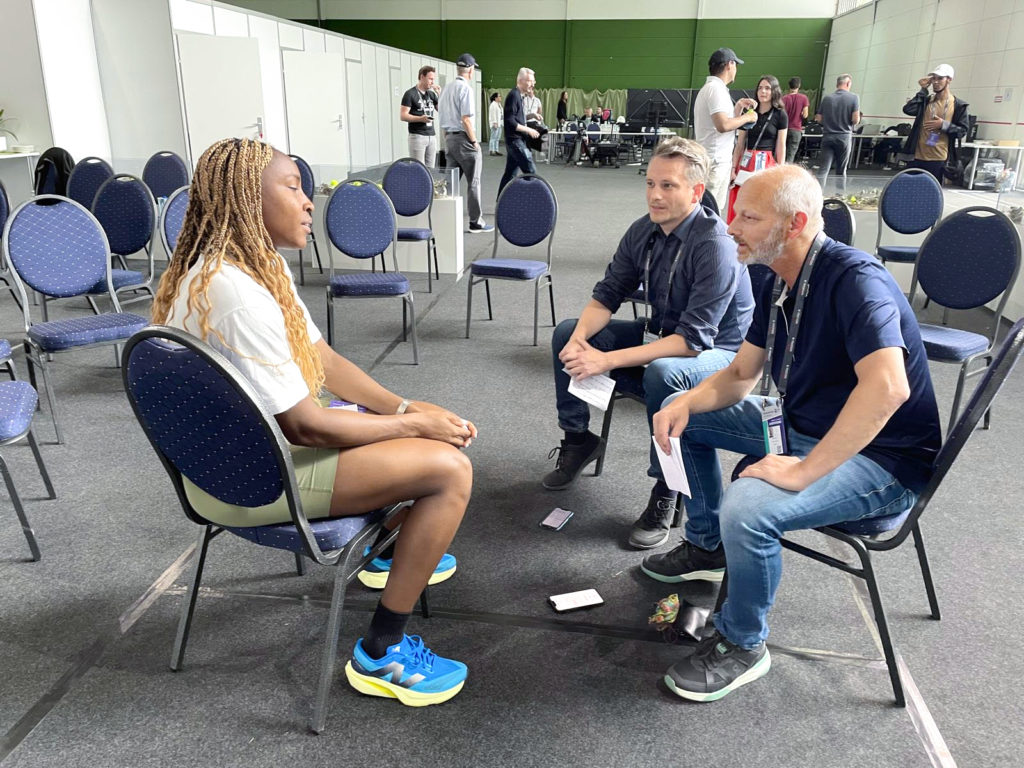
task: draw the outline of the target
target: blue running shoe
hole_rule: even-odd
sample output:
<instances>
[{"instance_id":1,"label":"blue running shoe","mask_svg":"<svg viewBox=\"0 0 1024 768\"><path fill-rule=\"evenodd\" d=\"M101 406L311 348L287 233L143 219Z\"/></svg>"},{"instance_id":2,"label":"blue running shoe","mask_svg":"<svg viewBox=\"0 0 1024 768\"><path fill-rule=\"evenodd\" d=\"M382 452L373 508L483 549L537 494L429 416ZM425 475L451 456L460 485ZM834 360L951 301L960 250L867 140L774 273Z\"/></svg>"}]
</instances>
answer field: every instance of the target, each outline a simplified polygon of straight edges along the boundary
<instances>
[{"instance_id":1,"label":"blue running shoe","mask_svg":"<svg viewBox=\"0 0 1024 768\"><path fill-rule=\"evenodd\" d=\"M404 635L401 642L388 648L384 657L378 660L371 659L363 649L362 638L356 643L351 660L346 664L345 671L349 683L355 690L370 696L396 698L404 705L418 707L441 703L454 697L462 688L468 672L466 664L438 656L426 647L421 637Z\"/></svg>"},{"instance_id":2,"label":"blue running shoe","mask_svg":"<svg viewBox=\"0 0 1024 768\"><path fill-rule=\"evenodd\" d=\"M372 589L384 589L386 585L392 564L392 559L384 559L377 557L372 560L364 569L357 574L358 579L366 586ZM457 565L456 559L452 554L445 553L428 581L428 585L433 585L447 580L455 573ZM370 546L364 549L364 556L370 553Z\"/></svg>"}]
</instances>

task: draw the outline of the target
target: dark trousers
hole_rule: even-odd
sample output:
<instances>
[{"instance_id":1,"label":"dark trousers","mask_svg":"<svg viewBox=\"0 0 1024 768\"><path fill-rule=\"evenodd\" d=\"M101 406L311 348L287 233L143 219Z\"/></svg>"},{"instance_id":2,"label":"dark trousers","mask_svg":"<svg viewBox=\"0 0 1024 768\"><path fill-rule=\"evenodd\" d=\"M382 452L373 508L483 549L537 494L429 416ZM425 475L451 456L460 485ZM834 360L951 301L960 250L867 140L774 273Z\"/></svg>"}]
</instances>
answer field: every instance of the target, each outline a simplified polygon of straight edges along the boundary
<instances>
[{"instance_id":1,"label":"dark trousers","mask_svg":"<svg viewBox=\"0 0 1024 768\"><path fill-rule=\"evenodd\" d=\"M819 168L818 178L823 190L832 166L837 171L839 191L846 193L846 175L850 152L851 139L849 135L824 135L822 139L818 158Z\"/></svg>"},{"instance_id":2,"label":"dark trousers","mask_svg":"<svg viewBox=\"0 0 1024 768\"><path fill-rule=\"evenodd\" d=\"M946 161L926 161L915 158L907 163L907 168L916 168L924 170L932 174L937 180L941 187L942 184L944 171Z\"/></svg>"},{"instance_id":3,"label":"dark trousers","mask_svg":"<svg viewBox=\"0 0 1024 768\"><path fill-rule=\"evenodd\" d=\"M498 196L500 197L502 191L515 175L518 169L525 174L536 174L536 169L530 152L527 148L524 140L518 136L506 136L506 149L507 153L505 170L498 187Z\"/></svg>"}]
</instances>

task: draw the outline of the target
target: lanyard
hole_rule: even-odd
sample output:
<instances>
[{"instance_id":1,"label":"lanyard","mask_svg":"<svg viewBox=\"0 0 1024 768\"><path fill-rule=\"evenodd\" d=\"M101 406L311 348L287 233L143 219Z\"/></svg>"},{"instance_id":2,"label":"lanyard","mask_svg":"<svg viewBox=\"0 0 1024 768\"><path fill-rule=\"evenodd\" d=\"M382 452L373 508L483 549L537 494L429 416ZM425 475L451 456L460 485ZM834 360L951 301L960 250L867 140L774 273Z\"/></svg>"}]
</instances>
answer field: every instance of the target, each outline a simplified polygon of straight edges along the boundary
<instances>
[{"instance_id":1,"label":"lanyard","mask_svg":"<svg viewBox=\"0 0 1024 768\"><path fill-rule=\"evenodd\" d=\"M816 260L824 244L825 236L823 232L818 232L808 252L794 289L796 297L791 326L788 335L779 379L777 385L780 401L784 399L799 329L802 320L804 303L809 292L809 280ZM766 355L761 382L761 396L767 396L770 391L774 345L780 308L779 303L784 283L777 274L774 279L766 348Z\"/></svg>"},{"instance_id":2,"label":"lanyard","mask_svg":"<svg viewBox=\"0 0 1024 768\"><path fill-rule=\"evenodd\" d=\"M650 293L650 266L654 243L658 233L654 230L648 239L645 251L644 282L644 290L647 301L644 306L644 337L648 334L649 322L649 308L653 299ZM662 322L664 323L665 316L668 310L671 297L671 291L676 267L681 256L683 247L681 243L671 264L668 277L668 288L662 314ZM661 338L663 328L658 333Z\"/></svg>"}]
</instances>

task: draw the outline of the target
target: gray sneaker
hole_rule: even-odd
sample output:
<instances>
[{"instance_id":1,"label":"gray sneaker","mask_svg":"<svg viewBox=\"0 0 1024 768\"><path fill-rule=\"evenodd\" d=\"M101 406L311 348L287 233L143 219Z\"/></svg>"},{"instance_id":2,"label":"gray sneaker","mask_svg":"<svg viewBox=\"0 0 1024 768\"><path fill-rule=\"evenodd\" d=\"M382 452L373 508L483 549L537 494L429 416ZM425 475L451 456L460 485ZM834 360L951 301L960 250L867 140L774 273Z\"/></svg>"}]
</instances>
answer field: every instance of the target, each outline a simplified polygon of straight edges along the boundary
<instances>
[{"instance_id":1,"label":"gray sneaker","mask_svg":"<svg viewBox=\"0 0 1024 768\"><path fill-rule=\"evenodd\" d=\"M605 441L601 438L588 431L583 444L570 444L566 440L562 440L559 447L552 449L548 456L549 460L557 455L556 468L542 479L542 486L548 490L564 490L574 485L579 476L587 465L597 460L604 451Z\"/></svg>"},{"instance_id":2,"label":"gray sneaker","mask_svg":"<svg viewBox=\"0 0 1024 768\"><path fill-rule=\"evenodd\" d=\"M659 489L656 485L651 494L647 507L631 528L629 539L630 546L639 549L647 549L657 547L663 544L669 539L670 529L675 513L678 494L674 493L670 495L658 495Z\"/></svg>"},{"instance_id":3,"label":"gray sneaker","mask_svg":"<svg viewBox=\"0 0 1024 768\"><path fill-rule=\"evenodd\" d=\"M671 691L688 700L706 702L718 700L737 688L760 678L769 671L772 659L764 642L752 649L744 649L732 643L716 630L712 635L701 641L693 654L670 668L664 677L665 684Z\"/></svg>"}]
</instances>

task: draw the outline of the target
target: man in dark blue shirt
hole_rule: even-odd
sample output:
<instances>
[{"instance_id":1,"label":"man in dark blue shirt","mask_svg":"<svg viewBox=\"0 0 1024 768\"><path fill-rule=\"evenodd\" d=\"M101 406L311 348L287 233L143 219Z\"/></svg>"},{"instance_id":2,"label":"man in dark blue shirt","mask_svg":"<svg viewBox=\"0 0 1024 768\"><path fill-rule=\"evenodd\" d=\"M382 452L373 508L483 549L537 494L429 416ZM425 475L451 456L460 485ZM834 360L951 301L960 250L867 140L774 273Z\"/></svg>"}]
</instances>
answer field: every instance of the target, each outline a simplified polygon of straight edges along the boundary
<instances>
[{"instance_id":1,"label":"man in dark blue shirt","mask_svg":"<svg viewBox=\"0 0 1024 768\"><path fill-rule=\"evenodd\" d=\"M820 187L807 171L791 164L757 173L742 187L729 231L738 243L740 260L768 265L786 286L776 300L771 280L763 288L744 344L729 367L667 403L653 419L654 438L669 451L669 438L681 436L681 452L693 495L686 503L687 521L684 541L676 550L644 559L642 572L662 582L720 581L728 562L728 598L714 618L715 633L701 642L694 654L670 668L664 682L683 698L699 701L714 701L769 670L766 618L781 578L781 535L789 531L899 513L910 508L930 477L941 440L939 419L925 352L913 312L893 278L874 257L823 236ZM723 492L717 448L764 457L750 466ZM774 381L783 398L766 398L766 374ZM785 432L789 446L778 446L778 433ZM773 428L779 410L783 421L777 433ZM750 396L760 380L762 396Z\"/></svg>"},{"instance_id":2,"label":"man in dark blue shirt","mask_svg":"<svg viewBox=\"0 0 1024 768\"><path fill-rule=\"evenodd\" d=\"M504 102L504 131L507 154L505 170L498 187L498 196L515 175L517 170L521 170L524 174L535 174L536 170L531 154L525 143L526 136L535 139L540 135L537 131L527 125L523 96L530 92L535 83L535 74L533 70L524 67L519 70L517 78L517 87L509 91Z\"/></svg>"},{"instance_id":3,"label":"man in dark blue shirt","mask_svg":"<svg viewBox=\"0 0 1024 768\"><path fill-rule=\"evenodd\" d=\"M612 371L620 386L645 397L649 421L668 395L691 387L729 363L742 343L754 308L747 269L736 259L736 247L720 218L700 205L710 160L705 149L693 141L671 136L658 144L647 170L647 198L649 213L629 226L581 318L562 322L554 332L552 343L559 427L565 431L555 470L544 477L543 486L551 491L571 487L585 466L601 457L605 441L589 431L589 407L568 391L570 376L578 380ZM652 444L649 473L656 481L646 509L631 529L629 541L636 548L651 548L666 542L677 496L666 485ZM619 306L639 288L644 288L647 300L643 318L629 321L611 319Z\"/></svg>"}]
</instances>

